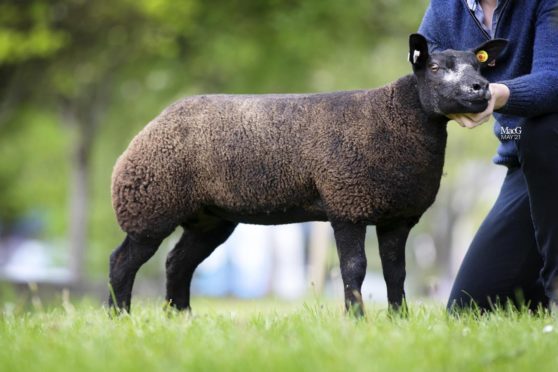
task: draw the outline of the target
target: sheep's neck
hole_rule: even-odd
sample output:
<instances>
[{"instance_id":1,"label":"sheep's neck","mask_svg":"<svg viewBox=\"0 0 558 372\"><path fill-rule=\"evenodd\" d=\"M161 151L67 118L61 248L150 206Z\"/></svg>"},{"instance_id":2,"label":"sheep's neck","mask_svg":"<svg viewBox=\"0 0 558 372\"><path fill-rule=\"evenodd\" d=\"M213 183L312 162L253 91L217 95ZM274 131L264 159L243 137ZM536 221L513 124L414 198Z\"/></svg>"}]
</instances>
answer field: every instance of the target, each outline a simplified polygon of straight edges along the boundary
<instances>
[{"instance_id":1,"label":"sheep's neck","mask_svg":"<svg viewBox=\"0 0 558 372\"><path fill-rule=\"evenodd\" d=\"M425 111L421 105L416 77L410 74L399 79L383 88L387 97L386 107L389 108L385 111L391 114L390 121L395 122L399 125L409 130L418 131L445 131L446 125L449 120L446 116L439 114Z\"/></svg>"}]
</instances>

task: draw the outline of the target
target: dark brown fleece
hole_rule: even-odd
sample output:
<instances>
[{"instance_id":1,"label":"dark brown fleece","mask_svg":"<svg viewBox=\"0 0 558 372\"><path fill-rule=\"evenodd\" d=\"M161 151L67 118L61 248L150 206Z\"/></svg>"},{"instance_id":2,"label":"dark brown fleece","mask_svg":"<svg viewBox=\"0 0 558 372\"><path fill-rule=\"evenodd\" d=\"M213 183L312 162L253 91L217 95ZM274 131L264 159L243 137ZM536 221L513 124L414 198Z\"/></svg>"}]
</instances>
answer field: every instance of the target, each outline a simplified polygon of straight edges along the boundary
<instances>
[{"instance_id":1,"label":"dark brown fleece","mask_svg":"<svg viewBox=\"0 0 558 372\"><path fill-rule=\"evenodd\" d=\"M186 98L172 105L151 122L135 137L114 168L112 186L113 204L118 221L123 230L131 234L166 235L179 224L187 224L202 216L215 216L233 221L269 224L313 220L345 220L370 224L401 218L418 219L433 202L438 189L443 166L447 119L429 119L420 106L415 76L409 75L379 89L304 95L211 95Z\"/></svg>"}]
</instances>

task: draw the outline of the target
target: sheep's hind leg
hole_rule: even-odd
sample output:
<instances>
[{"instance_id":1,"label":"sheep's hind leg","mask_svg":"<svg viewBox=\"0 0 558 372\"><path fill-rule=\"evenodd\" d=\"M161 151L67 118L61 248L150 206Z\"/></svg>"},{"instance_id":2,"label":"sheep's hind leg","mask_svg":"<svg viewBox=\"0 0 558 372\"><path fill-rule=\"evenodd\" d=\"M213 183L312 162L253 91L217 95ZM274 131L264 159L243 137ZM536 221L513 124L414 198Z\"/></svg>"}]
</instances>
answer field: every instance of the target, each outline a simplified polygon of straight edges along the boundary
<instances>
[{"instance_id":1,"label":"sheep's hind leg","mask_svg":"<svg viewBox=\"0 0 558 372\"><path fill-rule=\"evenodd\" d=\"M408 235L411 228L414 224L405 222L395 224L383 225L377 225L377 232L380 256L382 265L384 278L387 286L388 301L390 310L406 315L407 309L405 300L404 283L406 275L405 262L405 246Z\"/></svg>"},{"instance_id":2,"label":"sheep's hind leg","mask_svg":"<svg viewBox=\"0 0 558 372\"><path fill-rule=\"evenodd\" d=\"M180 240L168 255L166 262L167 290L166 299L170 306L178 310L190 310L190 285L194 271L198 265L214 251L214 249L224 242L232 233L237 224L223 220L206 227L194 227L184 226L184 232Z\"/></svg>"},{"instance_id":3,"label":"sheep's hind leg","mask_svg":"<svg viewBox=\"0 0 558 372\"><path fill-rule=\"evenodd\" d=\"M162 241L162 238L136 238L128 235L123 242L110 256L110 262L109 283L111 292L109 296L109 307L118 311L130 312L131 295L132 289L136 274L140 267L153 256Z\"/></svg>"},{"instance_id":4,"label":"sheep's hind leg","mask_svg":"<svg viewBox=\"0 0 558 372\"><path fill-rule=\"evenodd\" d=\"M348 312L357 316L364 316L364 306L361 292L361 288L366 272L367 262L364 247L366 229L366 225L346 222L332 222L340 263L341 273L344 287L345 303Z\"/></svg>"}]
</instances>

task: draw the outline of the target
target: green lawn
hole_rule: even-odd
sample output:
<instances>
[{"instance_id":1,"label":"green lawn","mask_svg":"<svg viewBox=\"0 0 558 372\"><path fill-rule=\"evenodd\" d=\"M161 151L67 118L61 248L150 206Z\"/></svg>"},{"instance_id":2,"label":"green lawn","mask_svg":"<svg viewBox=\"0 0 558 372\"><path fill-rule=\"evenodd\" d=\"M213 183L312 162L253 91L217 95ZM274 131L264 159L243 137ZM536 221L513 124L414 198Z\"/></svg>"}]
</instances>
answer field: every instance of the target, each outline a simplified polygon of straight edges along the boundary
<instances>
[{"instance_id":1,"label":"green lawn","mask_svg":"<svg viewBox=\"0 0 558 372\"><path fill-rule=\"evenodd\" d=\"M383 307L368 306L366 320L356 320L344 315L340 304L311 301L299 304L287 304L268 301L251 302L198 299L194 301L194 315L167 315L160 303L136 302L131 315L110 320L103 308L86 303L73 306L68 303L44 310L39 308L27 313L4 304L0 325L0 371L198 371L407 371L529 371L556 371L558 367L558 321L548 316L534 316L523 313L504 311L486 316L469 315L458 318L448 317L441 306L412 303L409 319L391 318Z\"/></svg>"}]
</instances>

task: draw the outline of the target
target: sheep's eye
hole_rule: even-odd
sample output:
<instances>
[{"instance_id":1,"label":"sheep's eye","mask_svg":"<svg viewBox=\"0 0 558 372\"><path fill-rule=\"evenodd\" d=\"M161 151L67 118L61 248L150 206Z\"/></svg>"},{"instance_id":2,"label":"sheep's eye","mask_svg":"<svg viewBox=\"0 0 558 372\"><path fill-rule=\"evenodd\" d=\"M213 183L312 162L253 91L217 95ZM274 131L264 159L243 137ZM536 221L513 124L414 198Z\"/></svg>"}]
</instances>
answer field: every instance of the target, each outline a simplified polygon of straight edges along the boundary
<instances>
[{"instance_id":1,"label":"sheep's eye","mask_svg":"<svg viewBox=\"0 0 558 372\"><path fill-rule=\"evenodd\" d=\"M437 72L439 69L439 65L437 64L432 64L429 66L432 72Z\"/></svg>"}]
</instances>

